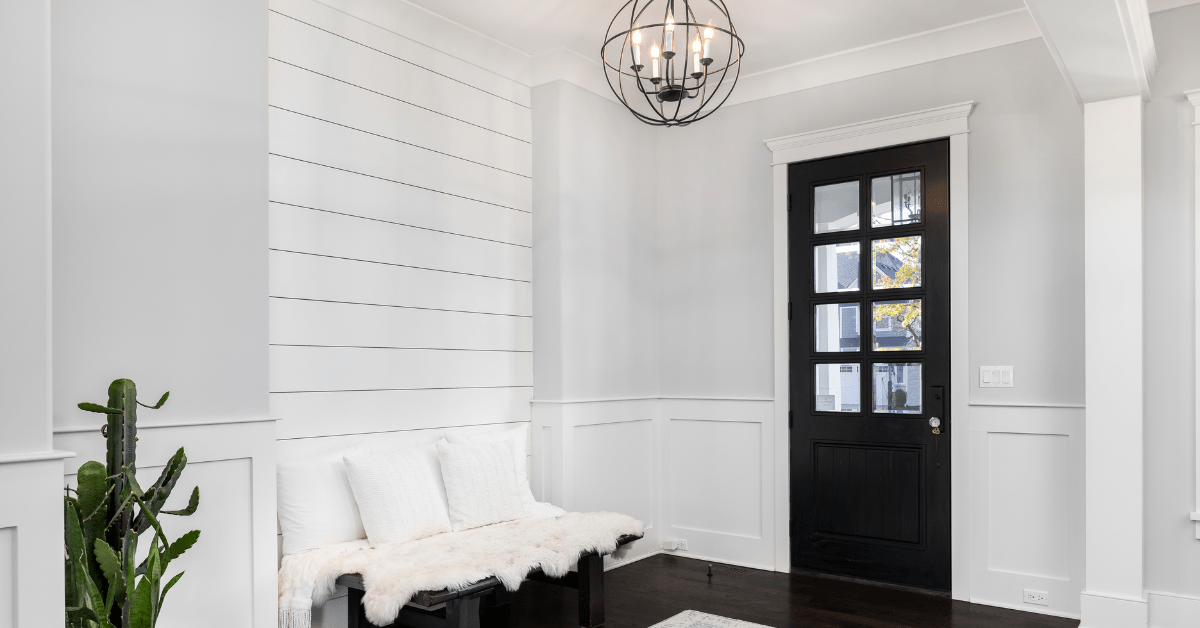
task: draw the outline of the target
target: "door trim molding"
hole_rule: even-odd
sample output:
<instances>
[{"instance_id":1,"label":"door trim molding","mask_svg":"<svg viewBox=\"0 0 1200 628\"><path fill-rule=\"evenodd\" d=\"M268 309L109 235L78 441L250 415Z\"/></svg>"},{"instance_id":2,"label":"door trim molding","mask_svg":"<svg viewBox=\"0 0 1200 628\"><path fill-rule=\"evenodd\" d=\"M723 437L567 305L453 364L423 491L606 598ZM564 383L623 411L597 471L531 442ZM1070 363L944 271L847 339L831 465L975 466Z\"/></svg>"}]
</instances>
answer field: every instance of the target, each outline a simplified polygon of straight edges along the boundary
<instances>
[{"instance_id":1,"label":"door trim molding","mask_svg":"<svg viewBox=\"0 0 1200 628\"><path fill-rule=\"evenodd\" d=\"M1200 89L1183 92L1190 104L1194 109L1193 125L1195 140L1194 144L1195 156L1194 164L1195 172L1194 202L1195 206L1194 215L1200 218ZM1195 505L1195 511L1190 514L1191 520L1195 522L1195 537L1200 540L1200 410L1195 417L1197 429L1196 442L1196 459L1197 463L1196 472L1197 483ZM1194 294L1196 305L1200 307L1200 274L1196 274L1196 290ZM1198 402L1200 402L1200 370L1196 370L1197 385L1196 392ZM1195 243L1200 247L1200 222L1196 223ZM1200 369L1200 353L1198 351L1194 360L1198 369ZM1197 317L1196 328L1200 333L1200 317ZM1200 256L1196 262L1197 269L1200 269Z\"/></svg>"},{"instance_id":2,"label":"door trim molding","mask_svg":"<svg viewBox=\"0 0 1200 628\"><path fill-rule=\"evenodd\" d=\"M960 103L765 140L772 153L773 187L773 318L775 458L774 472L775 500L775 570L790 572L789 397L788 267L788 164L797 162L915 142L950 138L951 331L951 417L960 427L951 431L952 523L952 598L970 600L971 550L968 451L969 386L971 381L968 346L968 122L975 105L974 100Z\"/></svg>"}]
</instances>

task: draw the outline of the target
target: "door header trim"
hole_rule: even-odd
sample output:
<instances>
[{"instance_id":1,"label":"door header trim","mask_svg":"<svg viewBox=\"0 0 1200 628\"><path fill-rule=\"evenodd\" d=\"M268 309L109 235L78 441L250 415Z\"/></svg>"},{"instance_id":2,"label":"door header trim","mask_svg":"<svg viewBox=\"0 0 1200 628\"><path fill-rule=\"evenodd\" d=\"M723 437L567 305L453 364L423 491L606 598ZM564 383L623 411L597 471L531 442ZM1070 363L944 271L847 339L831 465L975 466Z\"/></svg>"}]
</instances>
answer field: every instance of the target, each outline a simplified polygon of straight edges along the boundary
<instances>
[{"instance_id":1,"label":"door header trim","mask_svg":"<svg viewBox=\"0 0 1200 628\"><path fill-rule=\"evenodd\" d=\"M950 105L801 133L765 140L765 144L772 152L772 166L934 139L968 133L968 118L975 105L975 100Z\"/></svg>"}]
</instances>

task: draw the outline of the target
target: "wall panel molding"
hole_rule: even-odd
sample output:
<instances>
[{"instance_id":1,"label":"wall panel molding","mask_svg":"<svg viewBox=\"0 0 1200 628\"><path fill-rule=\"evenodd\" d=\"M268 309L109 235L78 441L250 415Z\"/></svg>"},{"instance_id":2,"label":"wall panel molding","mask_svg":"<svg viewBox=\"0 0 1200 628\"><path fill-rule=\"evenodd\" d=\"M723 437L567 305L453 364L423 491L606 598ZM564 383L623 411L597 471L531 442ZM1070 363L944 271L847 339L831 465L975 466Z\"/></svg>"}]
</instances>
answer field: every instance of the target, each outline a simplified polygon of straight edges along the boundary
<instances>
[{"instance_id":1,"label":"wall panel molding","mask_svg":"<svg viewBox=\"0 0 1200 628\"><path fill-rule=\"evenodd\" d=\"M277 623L276 477L276 435L274 418L259 418L240 421L165 425L139 424L138 472L151 482L179 447L184 447L189 464L168 505L185 505L192 486L199 486L202 497L196 514L188 518L167 518L162 521L171 538L191 529L201 529L201 537L195 548L180 559L179 567L188 572L173 593L175 604L170 606L188 615L172 620L183 625L212 625L249 622L252 626L271 627ZM104 461L105 441L96 430L57 432L55 446L72 448L78 455L58 466L58 484L72 483L78 466L89 460ZM221 605L210 605L214 590L211 583L219 583Z\"/></svg>"}]
</instances>

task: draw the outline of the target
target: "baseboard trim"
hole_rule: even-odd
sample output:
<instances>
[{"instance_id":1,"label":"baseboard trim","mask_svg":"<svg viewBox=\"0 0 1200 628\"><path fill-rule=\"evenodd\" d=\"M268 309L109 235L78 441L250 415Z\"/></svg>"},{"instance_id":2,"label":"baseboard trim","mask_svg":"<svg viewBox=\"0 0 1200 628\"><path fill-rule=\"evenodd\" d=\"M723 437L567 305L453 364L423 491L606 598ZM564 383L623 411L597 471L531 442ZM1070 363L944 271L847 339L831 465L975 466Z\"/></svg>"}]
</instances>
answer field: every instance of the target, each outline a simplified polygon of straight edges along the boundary
<instances>
[{"instance_id":1,"label":"baseboard trim","mask_svg":"<svg viewBox=\"0 0 1200 628\"><path fill-rule=\"evenodd\" d=\"M1044 607L1038 607L1031 605L1018 605L993 601L979 598L971 598L968 602L975 604L1043 615L1059 617L1076 620L1080 619L1080 614L1057 611Z\"/></svg>"},{"instance_id":2,"label":"baseboard trim","mask_svg":"<svg viewBox=\"0 0 1200 628\"><path fill-rule=\"evenodd\" d=\"M611 571L628 565L663 553L663 549L655 549L644 554L627 559L623 559L619 561L615 561L605 566L604 571Z\"/></svg>"},{"instance_id":3,"label":"baseboard trim","mask_svg":"<svg viewBox=\"0 0 1200 628\"><path fill-rule=\"evenodd\" d=\"M1149 617L1147 601L1143 600L1085 592L1080 595L1081 619L1080 628L1123 628L1148 626Z\"/></svg>"},{"instance_id":4,"label":"baseboard trim","mask_svg":"<svg viewBox=\"0 0 1200 628\"><path fill-rule=\"evenodd\" d=\"M1147 591L1147 602L1149 609L1149 628L1193 628L1200 625L1200 597L1196 597L1164 592Z\"/></svg>"}]
</instances>

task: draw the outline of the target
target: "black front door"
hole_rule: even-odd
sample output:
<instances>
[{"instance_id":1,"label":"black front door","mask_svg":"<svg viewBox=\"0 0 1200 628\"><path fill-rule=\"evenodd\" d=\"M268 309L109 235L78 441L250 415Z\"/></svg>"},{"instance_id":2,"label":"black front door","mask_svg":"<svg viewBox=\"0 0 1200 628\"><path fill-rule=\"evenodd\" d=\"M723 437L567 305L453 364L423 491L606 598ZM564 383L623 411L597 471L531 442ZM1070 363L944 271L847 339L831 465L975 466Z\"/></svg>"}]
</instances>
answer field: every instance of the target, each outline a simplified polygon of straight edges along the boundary
<instances>
[{"instance_id":1,"label":"black front door","mask_svg":"<svg viewBox=\"0 0 1200 628\"><path fill-rule=\"evenodd\" d=\"M826 573L941 591L951 590L949 391L949 141L941 140L794 164L789 167L790 330L791 404L792 567L796 570Z\"/></svg>"}]
</instances>

